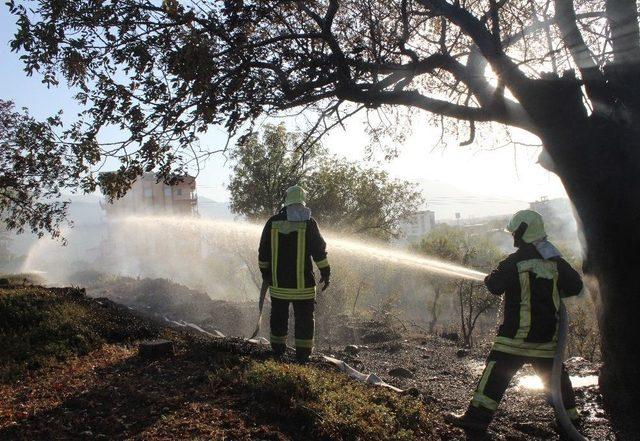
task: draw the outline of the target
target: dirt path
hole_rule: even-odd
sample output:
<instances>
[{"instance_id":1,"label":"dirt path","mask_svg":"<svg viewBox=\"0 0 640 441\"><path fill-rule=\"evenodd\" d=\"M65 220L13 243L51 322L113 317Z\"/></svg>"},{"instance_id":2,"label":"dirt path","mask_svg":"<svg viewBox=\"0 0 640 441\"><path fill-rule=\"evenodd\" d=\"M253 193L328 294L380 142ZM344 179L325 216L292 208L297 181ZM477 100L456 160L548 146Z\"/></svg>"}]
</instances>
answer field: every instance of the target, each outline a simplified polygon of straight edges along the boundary
<instances>
[{"instance_id":1,"label":"dirt path","mask_svg":"<svg viewBox=\"0 0 640 441\"><path fill-rule=\"evenodd\" d=\"M375 373L389 383L404 389L416 388L422 393L426 401L434 401L442 411L464 411L484 366L484 358L488 352L487 345L469 353L460 351L460 347L437 336L362 346L355 356L348 351L325 348L326 352L344 360L360 371ZM503 440L560 439L554 428L553 409L546 404L544 391L532 390L518 385L520 378L534 373L530 368L524 367L513 381L500 406L497 416L485 438L492 440ZM600 404L601 398L596 385L585 387L575 387L579 408L585 421L583 433L591 440L603 440L607 439L630 440L637 438L614 433ZM585 361L576 360L573 364L569 363L570 374L590 375L595 373L597 367ZM413 378L403 378L389 374L390 370L399 367L413 371Z\"/></svg>"}]
</instances>

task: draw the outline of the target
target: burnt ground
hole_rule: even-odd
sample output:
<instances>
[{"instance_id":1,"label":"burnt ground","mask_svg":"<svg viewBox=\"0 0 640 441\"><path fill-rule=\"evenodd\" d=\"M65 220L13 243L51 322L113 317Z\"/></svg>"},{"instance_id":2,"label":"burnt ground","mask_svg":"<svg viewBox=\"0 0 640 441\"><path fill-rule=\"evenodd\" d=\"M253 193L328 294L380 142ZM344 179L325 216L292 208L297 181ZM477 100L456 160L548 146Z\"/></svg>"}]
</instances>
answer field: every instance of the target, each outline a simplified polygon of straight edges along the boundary
<instances>
[{"instance_id":1,"label":"burnt ground","mask_svg":"<svg viewBox=\"0 0 640 441\"><path fill-rule=\"evenodd\" d=\"M472 351L461 350L456 343L437 336L427 336L359 346L356 354L354 348L340 349L327 347L321 351L341 359L363 372L374 372L386 382L406 390L416 388L408 392L421 393L425 401L434 403L444 412L448 411L461 412L465 409L484 367L484 359L490 347L487 343ZM532 390L518 385L518 380L523 376L534 374L532 367L525 366L513 380L502 401L495 419L486 436L477 439L500 440L561 439L555 429L553 409L546 404L545 393L540 390ZM608 439L627 440L638 439L636 435L620 433L612 428L601 405L601 397L597 385L575 387L578 409L585 421L581 432L591 440L603 440ZM584 376L597 374L598 365L576 358L568 361L567 365L571 376ZM411 371L411 379L388 373L395 368L403 368ZM472 435L467 439L476 439Z\"/></svg>"},{"instance_id":2,"label":"burnt ground","mask_svg":"<svg viewBox=\"0 0 640 441\"><path fill-rule=\"evenodd\" d=\"M0 358L0 372L13 374L0 379L0 440L116 439L289 440L361 439L372 440L455 439L461 432L446 426L437 407L423 404L413 397L351 381L341 373L334 372L324 363L302 366L292 363L288 356L283 360L273 361L268 347L237 338L223 338L206 335L189 327L168 325L163 321L151 319L106 299L88 299L82 290L21 286L0 288L0 340L4 345ZM160 352L138 351L139 339L160 338L173 342L173 351ZM24 352L28 358L20 358L18 352Z\"/></svg>"},{"instance_id":3,"label":"burnt ground","mask_svg":"<svg viewBox=\"0 0 640 441\"><path fill-rule=\"evenodd\" d=\"M456 342L437 336L426 335L408 338L372 323L367 323L355 332L348 332L352 325L332 327L330 335L320 325L317 337L320 347L316 349L316 356L329 355L343 360L364 373L375 373L388 383L421 395L425 403L433 403L443 412L460 412L465 409L484 366L484 359L490 350L490 342L484 342L471 351L462 350ZM197 324L206 330L221 330L228 335L245 335L252 326L251 317L255 317L255 305L216 301L200 298L190 291L185 291L184 300L177 302L149 302L149 296L155 297L159 291L173 291L174 286L166 287L156 281L148 286L132 280L131 287L106 285L107 289L90 290L93 296L105 296L139 311L158 318L167 316L175 320L186 320ZM499 440L561 439L555 428L553 409L545 403L545 392L517 386L521 376L534 374L530 367L525 367L518 374L507 391L488 434L482 439ZM597 385L581 386L574 385L578 406L584 421L581 432L592 440L614 439L619 440L638 440L637 434L624 433L621 429L612 427L602 406L602 400ZM598 365L582 359L573 359L568 365L571 376L597 375ZM395 368L409 369L411 378L396 377L388 372ZM368 342L354 350L345 350L345 345L363 341ZM263 328L268 327L267 320L263 320ZM393 340L382 341L385 335ZM262 335L268 335L268 330L263 329ZM363 334L370 338L362 339Z\"/></svg>"}]
</instances>

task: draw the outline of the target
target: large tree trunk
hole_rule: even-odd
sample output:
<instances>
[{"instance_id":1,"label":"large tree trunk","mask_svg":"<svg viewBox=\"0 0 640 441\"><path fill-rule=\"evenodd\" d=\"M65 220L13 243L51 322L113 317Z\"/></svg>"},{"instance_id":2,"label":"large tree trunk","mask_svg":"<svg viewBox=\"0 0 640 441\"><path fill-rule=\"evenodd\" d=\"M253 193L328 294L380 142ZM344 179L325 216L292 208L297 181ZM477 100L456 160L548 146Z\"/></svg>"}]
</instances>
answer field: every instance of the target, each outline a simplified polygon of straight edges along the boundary
<instances>
[{"instance_id":1,"label":"large tree trunk","mask_svg":"<svg viewBox=\"0 0 640 441\"><path fill-rule=\"evenodd\" d=\"M599 283L601 312L600 317L601 349L604 364L601 379L601 383L608 405L615 409L635 410L640 415L638 401L640 394L640 233L640 160L634 155L624 155L616 168L602 168L603 161L593 160L593 173L602 173L598 188L593 188L591 194L577 188L570 192L582 223L587 249L586 272L595 275ZM631 150L631 146L618 146L611 149Z\"/></svg>"},{"instance_id":2,"label":"large tree trunk","mask_svg":"<svg viewBox=\"0 0 640 441\"><path fill-rule=\"evenodd\" d=\"M632 119L605 118L593 116L585 118L568 118L564 126L555 125L545 134L544 143L554 162L556 172L561 178L578 214L582 227L586 249L585 272L596 277L599 283L601 350L604 363L600 378L600 384L608 407L621 422L637 424L640 416L640 299L640 132Z\"/></svg>"},{"instance_id":3,"label":"large tree trunk","mask_svg":"<svg viewBox=\"0 0 640 441\"><path fill-rule=\"evenodd\" d=\"M597 113L588 114L585 108L581 89L572 72L566 72L562 78L548 76L541 80L531 81L519 97L537 128L546 150L552 160L547 166L560 177L575 208L582 227L586 257L584 267L585 273L595 276L599 285L599 322L603 363L600 382L605 401L613 417L626 424L640 425L640 281L640 80L640 66L609 65L604 70L605 83L588 85L594 99L599 100Z\"/></svg>"}]
</instances>

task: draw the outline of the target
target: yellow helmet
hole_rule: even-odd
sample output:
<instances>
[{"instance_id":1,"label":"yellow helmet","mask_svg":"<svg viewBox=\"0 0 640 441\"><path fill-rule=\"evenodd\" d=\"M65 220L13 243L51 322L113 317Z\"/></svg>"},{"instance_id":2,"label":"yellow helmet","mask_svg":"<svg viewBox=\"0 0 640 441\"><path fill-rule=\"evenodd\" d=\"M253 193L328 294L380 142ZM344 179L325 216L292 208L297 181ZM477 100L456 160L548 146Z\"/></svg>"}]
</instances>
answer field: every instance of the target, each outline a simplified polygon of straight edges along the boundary
<instances>
[{"instance_id":1,"label":"yellow helmet","mask_svg":"<svg viewBox=\"0 0 640 441\"><path fill-rule=\"evenodd\" d=\"M507 225L507 230L513 234L524 222L527 226L522 236L522 240L526 243L531 243L545 238L546 234L543 220L541 215L535 211L531 210L522 210L515 213Z\"/></svg>"},{"instance_id":2,"label":"yellow helmet","mask_svg":"<svg viewBox=\"0 0 640 441\"><path fill-rule=\"evenodd\" d=\"M301 186L295 185L290 187L286 191L285 204L283 205L288 206L294 204L305 204L305 190Z\"/></svg>"}]
</instances>

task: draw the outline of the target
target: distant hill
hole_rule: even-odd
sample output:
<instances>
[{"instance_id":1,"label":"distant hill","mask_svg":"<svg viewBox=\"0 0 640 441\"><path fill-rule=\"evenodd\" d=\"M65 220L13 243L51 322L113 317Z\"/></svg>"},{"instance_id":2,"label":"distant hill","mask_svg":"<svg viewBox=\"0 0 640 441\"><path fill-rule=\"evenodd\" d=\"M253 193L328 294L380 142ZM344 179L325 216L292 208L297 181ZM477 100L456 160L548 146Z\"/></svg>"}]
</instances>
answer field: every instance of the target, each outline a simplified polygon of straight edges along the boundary
<instances>
[{"instance_id":1,"label":"distant hill","mask_svg":"<svg viewBox=\"0 0 640 441\"><path fill-rule=\"evenodd\" d=\"M519 200L470 192L445 182L425 179L412 180L419 184L427 204L428 209L434 211L438 222L455 218L455 214L459 212L463 220L464 219L511 214L516 211L528 207L528 202Z\"/></svg>"}]
</instances>

